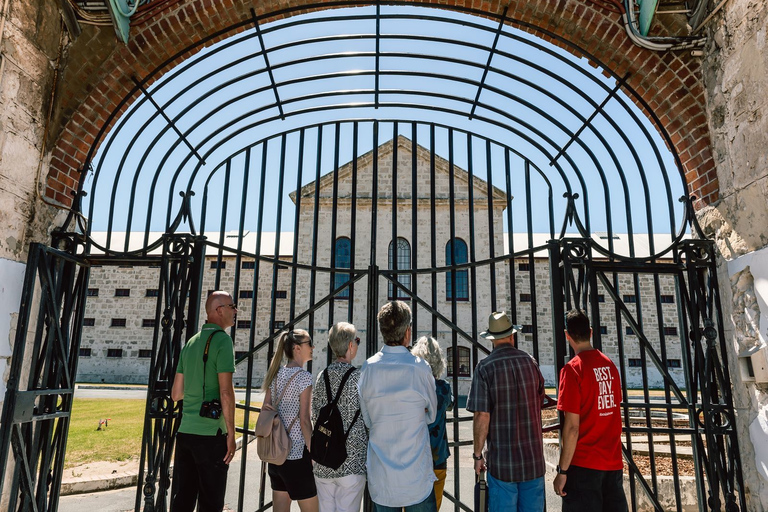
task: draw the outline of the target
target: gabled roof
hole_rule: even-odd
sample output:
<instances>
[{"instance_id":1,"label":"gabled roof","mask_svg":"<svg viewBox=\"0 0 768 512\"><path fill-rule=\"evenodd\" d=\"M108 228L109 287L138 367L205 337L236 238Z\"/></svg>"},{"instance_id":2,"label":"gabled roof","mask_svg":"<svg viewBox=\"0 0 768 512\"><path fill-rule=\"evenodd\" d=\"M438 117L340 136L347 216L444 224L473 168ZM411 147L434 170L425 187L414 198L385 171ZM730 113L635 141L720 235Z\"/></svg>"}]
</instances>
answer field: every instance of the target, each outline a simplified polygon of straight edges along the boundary
<instances>
[{"instance_id":1,"label":"gabled roof","mask_svg":"<svg viewBox=\"0 0 768 512\"><path fill-rule=\"evenodd\" d=\"M320 178L320 197L332 197L334 171L327 173ZM429 173L431 162L431 152L423 146L416 144L417 158L423 165L417 165L418 170L426 169ZM454 164L454 177L456 181L455 190L466 190L469 177L469 172ZM473 175L475 201L481 201L487 196L488 186L487 181ZM360 179L360 173L372 166L374 150L370 150L357 158L358 179ZM446 176L450 173L450 162L436 154L434 155L436 180L440 174ZM399 154L409 154L409 161L412 154L413 144L411 140L400 134L397 138L397 146ZM393 154L393 138L377 147L379 162L384 162ZM351 181L354 161L350 161L338 168L338 182ZM507 198L506 193L493 185L492 189L494 205L506 206ZM315 180L300 188L302 198L312 199L315 192ZM358 190L357 197L370 199L370 190ZM379 197L387 197L392 191L379 188ZM295 202L296 190L290 193L291 199ZM438 191L437 199L448 199L447 193L443 198Z\"/></svg>"}]
</instances>

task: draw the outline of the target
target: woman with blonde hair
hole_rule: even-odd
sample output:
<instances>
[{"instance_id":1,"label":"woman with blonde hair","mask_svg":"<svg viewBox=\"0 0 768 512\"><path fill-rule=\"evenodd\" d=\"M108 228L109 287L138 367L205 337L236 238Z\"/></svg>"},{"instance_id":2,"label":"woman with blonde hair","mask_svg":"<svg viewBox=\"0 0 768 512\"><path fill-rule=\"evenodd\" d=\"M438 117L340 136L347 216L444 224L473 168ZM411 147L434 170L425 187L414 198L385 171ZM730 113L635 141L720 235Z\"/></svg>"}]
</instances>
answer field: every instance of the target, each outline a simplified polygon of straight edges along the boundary
<instances>
[{"instance_id":1,"label":"woman with blonde hair","mask_svg":"<svg viewBox=\"0 0 768 512\"><path fill-rule=\"evenodd\" d=\"M336 469L317 463L314 467L319 500L320 512L359 512L366 482L366 462L368 438L363 419L360 415L360 403L357 387L360 376L360 370L354 367L352 363L358 351L360 341L355 326L346 322L339 322L329 330L329 346L337 359L319 374L312 395L312 417L315 422L321 409L339 395L336 406L342 418L342 426L346 435L346 460ZM345 386L339 391L342 381Z\"/></svg>"},{"instance_id":2,"label":"woman with blonde hair","mask_svg":"<svg viewBox=\"0 0 768 512\"><path fill-rule=\"evenodd\" d=\"M447 438L446 419L446 412L453 408L453 398L449 383L445 380L440 378L446 370L447 363L443 351L436 339L430 336L422 336L411 350L411 354L424 360L430 365L435 381L437 400L437 414L434 422L428 426L433 458L433 469L437 479L434 484L434 491L436 500L437 510L440 509L447 471L447 460L450 455Z\"/></svg>"},{"instance_id":3,"label":"woman with blonde hair","mask_svg":"<svg viewBox=\"0 0 768 512\"><path fill-rule=\"evenodd\" d=\"M317 492L312 471L312 463L309 453L312 432L311 411L312 378L310 373L303 369L306 362L312 360L313 342L308 332L300 329L280 333L274 356L262 386L266 392L264 403L273 404L273 399L278 402L277 409L291 440L291 450L285 462L281 465L267 464L273 493L273 509L277 512L289 512L292 501L297 501L302 512L318 512ZM284 356L288 364L282 365Z\"/></svg>"}]
</instances>

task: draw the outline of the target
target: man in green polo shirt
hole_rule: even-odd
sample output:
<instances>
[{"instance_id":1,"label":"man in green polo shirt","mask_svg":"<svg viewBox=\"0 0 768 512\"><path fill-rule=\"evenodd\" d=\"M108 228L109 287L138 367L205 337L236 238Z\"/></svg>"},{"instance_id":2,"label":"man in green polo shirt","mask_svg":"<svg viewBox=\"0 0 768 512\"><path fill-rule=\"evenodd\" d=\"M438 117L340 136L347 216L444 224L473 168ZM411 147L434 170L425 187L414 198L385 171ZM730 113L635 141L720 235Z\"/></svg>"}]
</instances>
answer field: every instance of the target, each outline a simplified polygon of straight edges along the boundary
<instances>
[{"instance_id":1,"label":"man in green polo shirt","mask_svg":"<svg viewBox=\"0 0 768 512\"><path fill-rule=\"evenodd\" d=\"M222 291L215 291L208 298L206 304L207 321L202 330L190 339L182 349L171 394L173 401L184 400L181 422L176 440L172 494L174 512L192 512L197 504L199 512L221 512L224 504L228 466L235 453L235 430L234 426L235 398L232 376L235 370L233 340L224 330L234 325L237 309L230 294Z\"/></svg>"}]
</instances>

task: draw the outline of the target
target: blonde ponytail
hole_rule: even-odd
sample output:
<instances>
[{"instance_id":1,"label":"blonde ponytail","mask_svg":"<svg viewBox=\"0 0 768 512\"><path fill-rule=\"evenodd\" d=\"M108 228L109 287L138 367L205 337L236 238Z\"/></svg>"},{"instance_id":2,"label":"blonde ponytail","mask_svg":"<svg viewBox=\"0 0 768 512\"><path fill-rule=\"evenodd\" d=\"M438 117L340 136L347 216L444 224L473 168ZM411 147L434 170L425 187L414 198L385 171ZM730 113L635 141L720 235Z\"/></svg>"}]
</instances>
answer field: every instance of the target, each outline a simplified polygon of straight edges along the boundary
<instances>
[{"instance_id":1,"label":"blonde ponytail","mask_svg":"<svg viewBox=\"0 0 768 512\"><path fill-rule=\"evenodd\" d=\"M274 354L267 373L262 384L262 390L267 391L275 379L282 365L284 356L287 360L291 360L293 355L293 349L297 342L301 342L310 339L309 333L302 329L297 329L290 331L285 331L280 334Z\"/></svg>"}]
</instances>

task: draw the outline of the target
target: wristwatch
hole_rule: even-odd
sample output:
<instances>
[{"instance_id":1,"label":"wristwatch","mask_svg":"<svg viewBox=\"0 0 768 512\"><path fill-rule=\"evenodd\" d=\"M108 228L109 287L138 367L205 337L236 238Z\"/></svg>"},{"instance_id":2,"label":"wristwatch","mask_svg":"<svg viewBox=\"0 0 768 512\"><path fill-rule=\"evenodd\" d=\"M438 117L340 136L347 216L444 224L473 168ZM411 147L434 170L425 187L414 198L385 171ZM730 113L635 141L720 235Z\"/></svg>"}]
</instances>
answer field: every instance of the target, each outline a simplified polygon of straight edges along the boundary
<instances>
[{"instance_id":1,"label":"wristwatch","mask_svg":"<svg viewBox=\"0 0 768 512\"><path fill-rule=\"evenodd\" d=\"M472 456L473 460L478 461L480 461L484 459L483 455L475 455L473 452Z\"/></svg>"},{"instance_id":2,"label":"wristwatch","mask_svg":"<svg viewBox=\"0 0 768 512\"><path fill-rule=\"evenodd\" d=\"M568 474L568 470L564 470L558 465L557 464L556 469L557 474L563 475L567 475Z\"/></svg>"}]
</instances>

